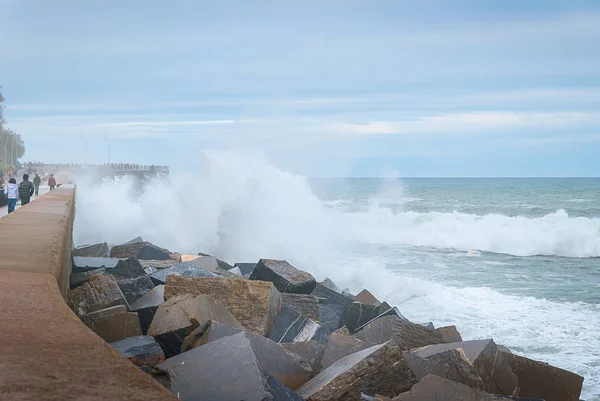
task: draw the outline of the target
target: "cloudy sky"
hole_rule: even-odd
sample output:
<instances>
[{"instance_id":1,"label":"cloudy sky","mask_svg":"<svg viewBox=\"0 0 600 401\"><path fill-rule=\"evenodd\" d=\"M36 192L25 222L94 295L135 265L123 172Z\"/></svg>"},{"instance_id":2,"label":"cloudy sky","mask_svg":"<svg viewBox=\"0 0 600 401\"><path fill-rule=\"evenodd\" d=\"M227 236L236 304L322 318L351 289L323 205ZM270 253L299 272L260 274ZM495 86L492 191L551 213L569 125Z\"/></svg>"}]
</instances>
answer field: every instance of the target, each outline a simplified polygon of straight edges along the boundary
<instances>
[{"instance_id":1,"label":"cloudy sky","mask_svg":"<svg viewBox=\"0 0 600 401\"><path fill-rule=\"evenodd\" d=\"M85 148L88 162L106 163L110 141L112 161L163 164L190 169L202 149L233 149L264 154L273 164L301 174L317 176L370 176L394 173L407 176L600 176L600 1L511 0L454 0L304 1L0 0L0 84L7 101L5 114L10 127L22 134L27 144L26 160L83 162Z\"/></svg>"}]
</instances>

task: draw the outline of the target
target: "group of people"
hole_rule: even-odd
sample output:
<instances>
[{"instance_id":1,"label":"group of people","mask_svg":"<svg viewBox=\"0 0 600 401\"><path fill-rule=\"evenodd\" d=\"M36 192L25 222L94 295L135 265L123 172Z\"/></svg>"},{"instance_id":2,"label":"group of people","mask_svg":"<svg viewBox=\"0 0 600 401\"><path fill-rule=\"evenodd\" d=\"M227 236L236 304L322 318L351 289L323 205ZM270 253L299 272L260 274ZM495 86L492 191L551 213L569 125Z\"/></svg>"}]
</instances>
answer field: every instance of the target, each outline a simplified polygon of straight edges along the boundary
<instances>
[{"instance_id":1,"label":"group of people","mask_svg":"<svg viewBox=\"0 0 600 401\"><path fill-rule=\"evenodd\" d=\"M20 198L22 207L23 206L29 203L32 196L39 196L39 188L41 183L41 179L37 173L32 181L34 182L29 181L29 175L24 173L23 180L18 186L15 178L10 178L8 185L4 188L4 192L7 198L8 208L8 213L11 213L15 210L17 202ZM56 188L56 181L53 175L51 174L48 180L48 184L51 192Z\"/></svg>"}]
</instances>

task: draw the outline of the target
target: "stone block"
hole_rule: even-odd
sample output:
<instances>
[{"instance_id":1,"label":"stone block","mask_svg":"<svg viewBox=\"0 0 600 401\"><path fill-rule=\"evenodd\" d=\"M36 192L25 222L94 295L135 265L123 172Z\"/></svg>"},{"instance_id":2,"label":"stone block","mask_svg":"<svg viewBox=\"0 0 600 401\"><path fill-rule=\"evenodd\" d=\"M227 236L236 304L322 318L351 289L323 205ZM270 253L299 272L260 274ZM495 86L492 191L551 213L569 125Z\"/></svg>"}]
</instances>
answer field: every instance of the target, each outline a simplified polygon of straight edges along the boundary
<instances>
[{"instance_id":1,"label":"stone block","mask_svg":"<svg viewBox=\"0 0 600 401\"><path fill-rule=\"evenodd\" d=\"M181 263L184 262L188 262L196 259L199 258L199 255L183 254L181 254L179 260L177 261Z\"/></svg>"},{"instance_id":2,"label":"stone block","mask_svg":"<svg viewBox=\"0 0 600 401\"><path fill-rule=\"evenodd\" d=\"M158 366L155 370L169 373L171 391L183 400L256 401L287 401L296 399L291 397L293 393L281 392L281 387L273 379L269 380L258 360L249 338L244 332L222 338L169 359Z\"/></svg>"},{"instance_id":3,"label":"stone block","mask_svg":"<svg viewBox=\"0 0 600 401\"><path fill-rule=\"evenodd\" d=\"M92 276L99 274L104 274L106 271L105 267L93 270L85 271L78 273L74 273L70 275L70 288L73 289L79 287L89 281Z\"/></svg>"},{"instance_id":4,"label":"stone block","mask_svg":"<svg viewBox=\"0 0 600 401\"><path fill-rule=\"evenodd\" d=\"M175 260L170 259L168 260L138 260L144 269L146 274L150 275L156 272L173 266L179 263L179 262Z\"/></svg>"},{"instance_id":5,"label":"stone block","mask_svg":"<svg viewBox=\"0 0 600 401\"><path fill-rule=\"evenodd\" d=\"M321 326L309 318L284 305L267 335L268 338L278 343L284 343L301 342L314 340L322 344L326 344L330 333L327 329Z\"/></svg>"},{"instance_id":6,"label":"stone block","mask_svg":"<svg viewBox=\"0 0 600 401\"><path fill-rule=\"evenodd\" d=\"M81 246L76 248L71 251L71 256L92 257L108 257L109 251L108 243L104 242L105 243L100 243L91 245L87 245Z\"/></svg>"},{"instance_id":7,"label":"stone block","mask_svg":"<svg viewBox=\"0 0 600 401\"><path fill-rule=\"evenodd\" d=\"M379 310L377 306L363 304L358 302L353 302L350 307L344 310L340 318L339 326L346 326L351 333L355 331L375 318L379 315Z\"/></svg>"},{"instance_id":8,"label":"stone block","mask_svg":"<svg viewBox=\"0 0 600 401\"><path fill-rule=\"evenodd\" d=\"M136 242L122 245L116 246L111 249L110 256L113 258L133 258L147 260L170 260L170 251L156 246L148 242Z\"/></svg>"},{"instance_id":9,"label":"stone block","mask_svg":"<svg viewBox=\"0 0 600 401\"><path fill-rule=\"evenodd\" d=\"M207 295L200 295L185 294L172 297L160 305L148 330L148 335L154 336L164 351L167 358L169 358L180 353L185 339L198 327L202 327L211 321L218 321L227 325L241 329L242 327L229 311L220 303Z\"/></svg>"},{"instance_id":10,"label":"stone block","mask_svg":"<svg viewBox=\"0 0 600 401\"><path fill-rule=\"evenodd\" d=\"M225 306L245 329L255 334L264 335L268 333L281 309L282 302L281 295L275 288L272 283L261 281L253 281L244 279L191 277L167 276L165 291L165 298L169 298L181 294L210 295Z\"/></svg>"},{"instance_id":11,"label":"stone block","mask_svg":"<svg viewBox=\"0 0 600 401\"><path fill-rule=\"evenodd\" d=\"M434 344L438 344L442 342L441 335L418 324L413 323L406 319L395 314L391 314L376 319L367 324L353 334L353 336L363 341L376 344L380 344L391 340L404 350Z\"/></svg>"},{"instance_id":12,"label":"stone block","mask_svg":"<svg viewBox=\"0 0 600 401\"><path fill-rule=\"evenodd\" d=\"M547 401L578 401L581 393L584 378L576 374L550 365L546 363L533 360L507 352L500 351L500 355L508 364L517 377L520 390L519 397L534 397L543 399Z\"/></svg>"},{"instance_id":13,"label":"stone block","mask_svg":"<svg viewBox=\"0 0 600 401\"><path fill-rule=\"evenodd\" d=\"M70 290L67 297L67 303L76 314L80 316L96 311L118 305L124 305L129 311L129 305L113 276L103 275L94 275L83 285L77 288Z\"/></svg>"},{"instance_id":14,"label":"stone block","mask_svg":"<svg viewBox=\"0 0 600 401\"><path fill-rule=\"evenodd\" d=\"M151 280L157 285L166 283L166 277L170 275L182 276L187 277L222 277L218 274L205 269L200 268L192 262L182 262L184 263L179 263L167 268L158 271L150 275Z\"/></svg>"},{"instance_id":15,"label":"stone block","mask_svg":"<svg viewBox=\"0 0 600 401\"><path fill-rule=\"evenodd\" d=\"M247 278L250 277L256 266L256 263L237 263L233 266L238 268L243 276Z\"/></svg>"},{"instance_id":16,"label":"stone block","mask_svg":"<svg viewBox=\"0 0 600 401\"><path fill-rule=\"evenodd\" d=\"M131 310L138 313L143 334L147 334L147 332L158 308L164 301L164 285L158 285L144 295L132 304L131 305Z\"/></svg>"},{"instance_id":17,"label":"stone block","mask_svg":"<svg viewBox=\"0 0 600 401\"><path fill-rule=\"evenodd\" d=\"M242 329L232 327L217 321L210 321L203 325L198 327L189 335L185 338L182 345L181 352L185 352L213 341L245 331Z\"/></svg>"},{"instance_id":18,"label":"stone block","mask_svg":"<svg viewBox=\"0 0 600 401\"><path fill-rule=\"evenodd\" d=\"M506 399L497 397L480 390L469 387L463 384L452 381L430 374L421 380L418 384L414 385L410 391L399 395L391 401L454 401L458 400L465 401L506 401Z\"/></svg>"},{"instance_id":19,"label":"stone block","mask_svg":"<svg viewBox=\"0 0 600 401\"><path fill-rule=\"evenodd\" d=\"M445 343L462 342L463 340L461 336L456 327L457 326L451 325L453 326L448 326L442 327L435 329L442 337L442 342Z\"/></svg>"},{"instance_id":20,"label":"stone block","mask_svg":"<svg viewBox=\"0 0 600 401\"><path fill-rule=\"evenodd\" d=\"M144 242L143 238L140 236L137 237L131 240L126 242L123 244L121 245L128 245L133 244L140 243Z\"/></svg>"},{"instance_id":21,"label":"stone block","mask_svg":"<svg viewBox=\"0 0 600 401\"><path fill-rule=\"evenodd\" d=\"M320 321L320 312L319 303L317 298L311 295L284 293L282 295L283 305L295 310L304 316L308 317L316 322Z\"/></svg>"},{"instance_id":22,"label":"stone block","mask_svg":"<svg viewBox=\"0 0 600 401\"><path fill-rule=\"evenodd\" d=\"M334 331L343 326L340 322L343 312L352 305L353 301L343 295L320 284L317 284L314 291L311 295L317 297L319 302L319 310L320 319L319 321L321 325L331 331Z\"/></svg>"},{"instance_id":23,"label":"stone block","mask_svg":"<svg viewBox=\"0 0 600 401\"><path fill-rule=\"evenodd\" d=\"M115 258L93 257L73 257L72 273L79 273L102 268L109 269L115 268L120 261L120 259Z\"/></svg>"},{"instance_id":24,"label":"stone block","mask_svg":"<svg viewBox=\"0 0 600 401\"><path fill-rule=\"evenodd\" d=\"M280 345L285 349L301 358L302 361L310 365L314 376L316 376L322 370L322 360L325 350L325 346L313 340L309 341L292 343L281 343Z\"/></svg>"},{"instance_id":25,"label":"stone block","mask_svg":"<svg viewBox=\"0 0 600 401\"><path fill-rule=\"evenodd\" d=\"M341 294L341 290L331 279L327 278L325 280L319 283L321 285L329 289Z\"/></svg>"},{"instance_id":26,"label":"stone block","mask_svg":"<svg viewBox=\"0 0 600 401\"><path fill-rule=\"evenodd\" d=\"M476 369L468 359L461 348L456 349L452 349L423 358L409 351L404 352L404 356L407 361L409 366L419 381L429 374L432 374L479 389L484 390L484 383Z\"/></svg>"},{"instance_id":27,"label":"stone block","mask_svg":"<svg viewBox=\"0 0 600 401\"><path fill-rule=\"evenodd\" d=\"M363 304L377 307L381 305L381 302L371 293L367 290L363 289L360 293L355 296L355 300Z\"/></svg>"},{"instance_id":28,"label":"stone block","mask_svg":"<svg viewBox=\"0 0 600 401\"><path fill-rule=\"evenodd\" d=\"M133 362L137 366L143 367L144 366L153 367L165 361L165 356L160 346L152 336L135 336L111 343L110 345L124 356Z\"/></svg>"},{"instance_id":29,"label":"stone block","mask_svg":"<svg viewBox=\"0 0 600 401\"><path fill-rule=\"evenodd\" d=\"M257 264L249 278L253 280L269 281L273 283L278 290L282 293L311 294L315 288L316 284L315 278L308 273L294 267L286 261L281 260L261 259Z\"/></svg>"},{"instance_id":30,"label":"stone block","mask_svg":"<svg viewBox=\"0 0 600 401\"><path fill-rule=\"evenodd\" d=\"M144 275L139 277L131 278L115 277L118 285L121 290L127 301L130 305L134 303L147 293L152 290L155 286L148 276Z\"/></svg>"},{"instance_id":31,"label":"stone block","mask_svg":"<svg viewBox=\"0 0 600 401\"><path fill-rule=\"evenodd\" d=\"M411 388L416 382L414 375L403 358L401 350L390 342L383 344L377 345L347 356L337 361L303 386L296 392L307 401L360 401L361 393L370 394L376 393L387 396L394 396Z\"/></svg>"},{"instance_id":32,"label":"stone block","mask_svg":"<svg viewBox=\"0 0 600 401\"><path fill-rule=\"evenodd\" d=\"M435 326L434 326L433 322L427 322L423 323L420 323L421 325L429 330L435 330Z\"/></svg>"},{"instance_id":33,"label":"stone block","mask_svg":"<svg viewBox=\"0 0 600 401\"><path fill-rule=\"evenodd\" d=\"M411 350L415 355L424 358L453 349L462 349L466 357L475 368L478 374L483 380L485 391L492 394L511 395L518 385L518 379L508 362L507 358L497 348L496 344L490 339L486 340L480 340L431 345Z\"/></svg>"},{"instance_id":34,"label":"stone block","mask_svg":"<svg viewBox=\"0 0 600 401\"><path fill-rule=\"evenodd\" d=\"M207 260L211 260L216 264L219 269L227 271L233 268L235 266L232 266L228 263L222 260L216 258L208 254L203 253L199 253L198 256L202 259Z\"/></svg>"},{"instance_id":35,"label":"stone block","mask_svg":"<svg viewBox=\"0 0 600 401\"><path fill-rule=\"evenodd\" d=\"M120 260L115 267L109 269L108 273L116 277L125 278L135 278L145 276L146 272L141 264L137 259L133 258L129 258L124 260Z\"/></svg>"},{"instance_id":36,"label":"stone block","mask_svg":"<svg viewBox=\"0 0 600 401\"><path fill-rule=\"evenodd\" d=\"M323 356L322 363L323 370L327 368L339 360L347 356L371 347L375 344L365 342L350 335L341 330L332 333L326 345L326 349Z\"/></svg>"},{"instance_id":37,"label":"stone block","mask_svg":"<svg viewBox=\"0 0 600 401\"><path fill-rule=\"evenodd\" d=\"M82 322L103 339L107 342L113 342L121 340L128 337L137 336L142 334L140 325L137 313L128 312L123 305L119 305L89 313L80 317Z\"/></svg>"}]
</instances>

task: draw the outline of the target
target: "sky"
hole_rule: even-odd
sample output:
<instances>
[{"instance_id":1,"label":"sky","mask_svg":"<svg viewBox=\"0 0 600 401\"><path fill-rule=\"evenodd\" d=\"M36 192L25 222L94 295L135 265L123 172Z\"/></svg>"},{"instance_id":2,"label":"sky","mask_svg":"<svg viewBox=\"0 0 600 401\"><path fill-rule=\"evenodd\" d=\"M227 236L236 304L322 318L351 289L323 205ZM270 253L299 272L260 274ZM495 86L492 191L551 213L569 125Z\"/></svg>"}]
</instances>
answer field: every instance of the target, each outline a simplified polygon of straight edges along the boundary
<instances>
[{"instance_id":1,"label":"sky","mask_svg":"<svg viewBox=\"0 0 600 401\"><path fill-rule=\"evenodd\" d=\"M0 84L6 100L5 116L9 127L21 134L27 145L26 160L103 163L108 161L168 165L175 169L194 169L203 149L230 150L263 154L274 166L308 176L575 176L600 176L600 1L511 0L436 0L222 1L0 0Z\"/></svg>"}]
</instances>

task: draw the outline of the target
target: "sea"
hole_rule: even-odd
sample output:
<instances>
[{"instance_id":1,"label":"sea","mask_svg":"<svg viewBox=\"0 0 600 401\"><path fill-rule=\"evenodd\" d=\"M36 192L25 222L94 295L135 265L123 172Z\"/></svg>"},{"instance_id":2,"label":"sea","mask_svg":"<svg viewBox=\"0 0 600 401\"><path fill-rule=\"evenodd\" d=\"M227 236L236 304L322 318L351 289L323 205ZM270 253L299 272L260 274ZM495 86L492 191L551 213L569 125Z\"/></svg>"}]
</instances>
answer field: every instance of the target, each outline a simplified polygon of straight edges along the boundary
<instances>
[{"instance_id":1,"label":"sea","mask_svg":"<svg viewBox=\"0 0 600 401\"><path fill-rule=\"evenodd\" d=\"M158 245L184 253L208 252L231 263L256 261L260 258L282 258L315 275L319 281L331 277L340 287L356 293L366 287L381 300L397 306L403 315L417 323L433 322L434 326L456 325L464 340L490 338L521 355L578 373L585 377L582 400L600 400L600 178L309 178L273 167L260 158L246 158L234 154L206 153L197 172L172 173L168 180L147 183L143 190L127 178L97 184L82 177L78 183L74 240L78 245L105 240L115 245L140 235Z\"/></svg>"}]
</instances>

